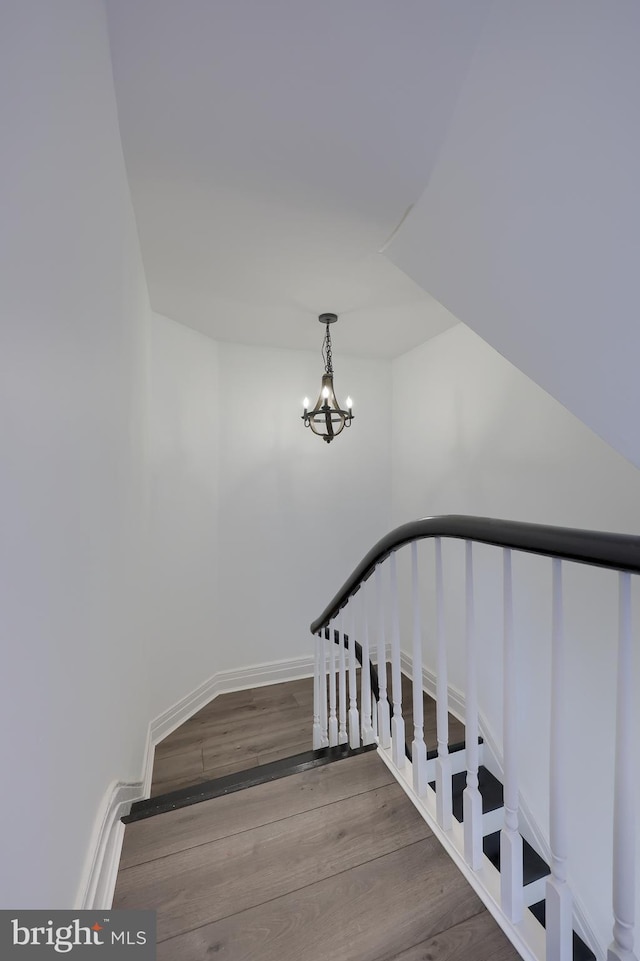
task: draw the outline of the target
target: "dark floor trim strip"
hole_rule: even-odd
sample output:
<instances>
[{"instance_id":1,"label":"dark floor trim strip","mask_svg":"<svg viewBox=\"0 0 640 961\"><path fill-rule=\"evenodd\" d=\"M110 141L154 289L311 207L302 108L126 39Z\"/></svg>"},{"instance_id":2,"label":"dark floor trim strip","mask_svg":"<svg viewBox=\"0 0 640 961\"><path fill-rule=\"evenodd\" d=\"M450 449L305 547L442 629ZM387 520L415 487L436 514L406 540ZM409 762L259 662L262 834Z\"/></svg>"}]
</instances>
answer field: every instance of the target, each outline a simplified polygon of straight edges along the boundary
<instances>
[{"instance_id":1,"label":"dark floor trim strip","mask_svg":"<svg viewBox=\"0 0 640 961\"><path fill-rule=\"evenodd\" d=\"M129 814L121 819L123 823L128 824L174 810L233 793L247 788L309 770L344 759L377 750L377 745L373 744L353 750L346 745L312 751L275 761L239 772L134 803Z\"/></svg>"}]
</instances>

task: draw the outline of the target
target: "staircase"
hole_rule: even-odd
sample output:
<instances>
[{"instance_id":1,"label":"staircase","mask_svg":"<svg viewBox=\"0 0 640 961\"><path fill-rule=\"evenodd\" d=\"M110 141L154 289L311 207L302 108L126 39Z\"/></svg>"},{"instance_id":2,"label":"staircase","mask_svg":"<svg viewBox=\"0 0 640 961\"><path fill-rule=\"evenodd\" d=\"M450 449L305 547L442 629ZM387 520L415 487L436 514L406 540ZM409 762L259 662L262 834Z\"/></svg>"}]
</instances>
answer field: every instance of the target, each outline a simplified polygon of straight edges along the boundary
<instances>
[{"instance_id":1,"label":"staircase","mask_svg":"<svg viewBox=\"0 0 640 961\"><path fill-rule=\"evenodd\" d=\"M612 961L637 961L634 945L636 854L634 825L637 800L633 760L636 743L631 588L640 567L640 537L458 515L412 521L388 533L364 557L310 628L315 637L314 745L378 743L379 754L525 961L568 961L585 958ZM584 784L584 757L578 768L573 761L570 730L589 729L594 700L575 690L582 660L599 640L583 623L577 634L565 614L565 598L584 607L584 592L593 590L595 573L601 577L611 624L600 625L602 669L617 662L615 693L602 699L615 766L598 787L597 825ZM465 722L465 751L450 750L448 708L452 698ZM436 752L424 721L421 691L426 685L437 699ZM536 794L534 815L521 805L520 779L523 769ZM407 664L412 677L412 716L410 725L400 669ZM517 560L519 553L541 558L535 570ZM593 857L593 834L612 840ZM485 765L482 758L481 726L491 743ZM514 597L518 592L528 619L519 621ZM525 733L518 706L523 696L529 725ZM453 664L459 688L450 689L447 675ZM525 643L528 658L526 675L518 656ZM618 604L610 605L610 583L617 584ZM355 683L355 664L363 665L360 691ZM514 573L535 574L514 587ZM477 600L484 616L481 631L476 622ZM541 786L549 801L546 812L538 797ZM537 671L539 657L550 662L547 671ZM427 647L430 672L422 670ZM537 730L548 732L536 742L532 735ZM547 611L548 623L543 625L538 611ZM613 823L601 813L611 807ZM504 786L493 776L503 770ZM528 842L541 838L539 851ZM480 667L485 667L483 685L479 684ZM591 945L576 936L576 927Z\"/></svg>"},{"instance_id":2,"label":"staircase","mask_svg":"<svg viewBox=\"0 0 640 961\"><path fill-rule=\"evenodd\" d=\"M331 917L331 957L412 961L443 953L449 961L492 958L514 961L519 956L449 859L372 745L355 749L343 745L306 752L191 785L135 803L123 821L127 824L114 908L152 907L158 911L158 958L251 958L255 960L327 957L327 917ZM503 791L500 782L481 764L478 784L483 803L484 855L500 870L499 834L503 819ZM550 868L526 841L524 845L525 899L534 917L544 925L544 882ZM461 823L466 775L464 741L451 745L453 816ZM206 720L202 717L178 730L173 743L186 743L191 752ZM596 957L575 934L573 961L587 961ZM428 727L435 723L435 705L426 694L422 698ZM356 918L341 903L360 896ZM433 899L429 892L446 885L447 900ZM410 701L411 680L402 674L403 691ZM269 698L268 687L256 693L258 703ZM316 948L306 937L317 926ZM225 731L234 731L233 716L226 718ZM237 734L229 749L238 750L242 735ZM291 723L286 736L295 739L296 725ZM263 944L256 932L269 932ZM435 752L429 752L428 763L435 763ZM350 941L357 926L357 946ZM240 715L237 729L247 725Z\"/></svg>"},{"instance_id":3,"label":"staircase","mask_svg":"<svg viewBox=\"0 0 640 961\"><path fill-rule=\"evenodd\" d=\"M391 532L369 552L311 628L316 638L313 689L313 751L272 760L262 734L249 738L256 768L235 769L210 781L199 775L183 787L132 806L114 906L159 909L159 958L303 959L327 958L360 961L413 961L497 958L547 961L633 961L635 879L631 593L631 575L640 573L640 538L487 519L452 516L424 519ZM613 905L613 939L608 950L592 935L590 947L576 934L590 929L571 887L577 880L567 872L570 807L566 770L570 757L566 704L567 652L563 608L563 569L566 562L618 572L617 674L615 724L615 774L609 786L614 808L611 854L614 883L604 899ZM529 761L518 750L518 672L511 557L517 550L551 559L550 690L542 702L551 704L548 755L549 839L537 849L530 839L544 836L521 807L518 770ZM474 577L475 543L499 548L502 561L503 644L499 662L491 661L502 681L501 744L481 725ZM464 540L464 585L452 623L462 628L464 646L456 654L465 666L465 694L452 693L447 683L449 653L441 539ZM435 547L435 588L430 599L435 609L435 676L423 672L422 600L417 544L430 538ZM396 554L406 545L411 551L411 591L401 619ZM452 696L464 721L464 741L449 737L459 723L447 712ZM411 622L411 655L401 647L401 620ZM203 772L220 756L203 745L199 751ZM437 695L431 718L425 707L424 686ZM588 852L594 828L590 821L583 840ZM603 864L588 866L594 878L601 879ZM388 572L388 586L382 585L381 566ZM545 747L538 741L534 750L544 757ZM407 663L411 681L401 675Z\"/></svg>"},{"instance_id":4,"label":"staircase","mask_svg":"<svg viewBox=\"0 0 640 961\"><path fill-rule=\"evenodd\" d=\"M504 821L503 786L497 778L481 764L479 770L479 789L482 799L483 827L483 853L496 870L500 872L500 830ZM547 878L550 874L550 869L543 857L523 838L523 884L524 902L532 914L541 925L545 926L545 910L544 887ZM453 816L459 823L463 823L463 794L466 784L466 770L452 776ZM574 931L573 936L573 961L595 961L595 955ZM430 783L430 787L435 791L435 781Z\"/></svg>"},{"instance_id":5,"label":"staircase","mask_svg":"<svg viewBox=\"0 0 640 961\"><path fill-rule=\"evenodd\" d=\"M444 956L451 961L515 961L519 957L429 829L372 746L354 750L343 747L310 752L137 803L128 817L114 908L154 907L158 912L158 961L199 961L210 957L251 961L413 961Z\"/></svg>"}]
</instances>

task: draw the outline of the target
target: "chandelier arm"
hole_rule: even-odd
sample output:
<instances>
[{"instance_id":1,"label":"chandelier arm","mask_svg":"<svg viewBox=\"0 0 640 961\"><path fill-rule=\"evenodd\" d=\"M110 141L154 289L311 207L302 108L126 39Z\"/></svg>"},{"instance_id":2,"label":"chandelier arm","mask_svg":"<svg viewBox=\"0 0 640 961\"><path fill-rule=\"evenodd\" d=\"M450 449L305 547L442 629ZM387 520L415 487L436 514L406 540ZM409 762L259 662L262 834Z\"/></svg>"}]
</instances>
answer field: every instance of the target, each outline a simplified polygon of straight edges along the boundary
<instances>
[{"instance_id":1,"label":"chandelier arm","mask_svg":"<svg viewBox=\"0 0 640 961\"><path fill-rule=\"evenodd\" d=\"M325 404L325 420L327 431L327 441L330 442L334 435L332 420L332 414L331 410L327 404Z\"/></svg>"}]
</instances>

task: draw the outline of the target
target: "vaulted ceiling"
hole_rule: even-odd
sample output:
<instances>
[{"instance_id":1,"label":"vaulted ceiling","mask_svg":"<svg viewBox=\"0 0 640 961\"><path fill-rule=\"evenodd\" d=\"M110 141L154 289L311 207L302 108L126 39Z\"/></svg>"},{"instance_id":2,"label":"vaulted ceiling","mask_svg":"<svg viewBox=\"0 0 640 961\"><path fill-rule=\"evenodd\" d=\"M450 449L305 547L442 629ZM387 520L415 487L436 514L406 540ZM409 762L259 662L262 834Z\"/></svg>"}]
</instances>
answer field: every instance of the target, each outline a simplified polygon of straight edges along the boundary
<instances>
[{"instance_id":1,"label":"vaulted ceiling","mask_svg":"<svg viewBox=\"0 0 640 961\"><path fill-rule=\"evenodd\" d=\"M318 348L321 332L315 317L326 310L341 314L333 339L339 352L392 358L444 330L456 320L380 252L428 183L481 30L487 4L482 0L178 0L106 0L122 141L153 309L220 340L298 348Z\"/></svg>"}]
</instances>

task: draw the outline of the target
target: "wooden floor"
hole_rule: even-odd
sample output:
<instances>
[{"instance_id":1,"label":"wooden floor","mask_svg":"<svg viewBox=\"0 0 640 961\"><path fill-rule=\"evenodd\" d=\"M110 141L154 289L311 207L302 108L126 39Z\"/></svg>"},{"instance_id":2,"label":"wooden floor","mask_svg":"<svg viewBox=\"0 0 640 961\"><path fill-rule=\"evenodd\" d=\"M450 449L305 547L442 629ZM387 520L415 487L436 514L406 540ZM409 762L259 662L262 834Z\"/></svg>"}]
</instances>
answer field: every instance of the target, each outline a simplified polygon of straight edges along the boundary
<instances>
[{"instance_id":1,"label":"wooden floor","mask_svg":"<svg viewBox=\"0 0 640 961\"><path fill-rule=\"evenodd\" d=\"M114 908L150 908L158 910L158 961L200 961L212 957L234 961L517 961L518 956L374 751L372 752L127 825L114 902ZM310 750L313 680L306 679L221 695L156 747L153 795ZM429 749L435 747L435 703L425 696L425 736ZM411 681L403 677L403 702L409 743L413 737ZM463 725L450 717L450 743L464 739Z\"/></svg>"},{"instance_id":2,"label":"wooden floor","mask_svg":"<svg viewBox=\"0 0 640 961\"><path fill-rule=\"evenodd\" d=\"M211 957L234 961L490 961L516 961L519 957L439 844L375 751L216 799L127 825L114 907L158 909L158 961L202 961Z\"/></svg>"},{"instance_id":3,"label":"wooden floor","mask_svg":"<svg viewBox=\"0 0 640 961\"><path fill-rule=\"evenodd\" d=\"M298 680L220 695L170 735L156 747L151 792L153 796L310 750L313 715L313 678Z\"/></svg>"},{"instance_id":4,"label":"wooden floor","mask_svg":"<svg viewBox=\"0 0 640 961\"><path fill-rule=\"evenodd\" d=\"M154 796L309 750L312 746L311 739L313 704L313 678L294 681L220 695L169 736L156 747L151 792ZM402 675L403 709L406 726L406 740L410 744L413 737L412 681ZM435 703L426 693L423 698L425 717L425 737L429 750L436 747ZM464 740L464 726L450 714L449 721L449 742Z\"/></svg>"}]
</instances>

